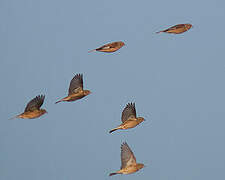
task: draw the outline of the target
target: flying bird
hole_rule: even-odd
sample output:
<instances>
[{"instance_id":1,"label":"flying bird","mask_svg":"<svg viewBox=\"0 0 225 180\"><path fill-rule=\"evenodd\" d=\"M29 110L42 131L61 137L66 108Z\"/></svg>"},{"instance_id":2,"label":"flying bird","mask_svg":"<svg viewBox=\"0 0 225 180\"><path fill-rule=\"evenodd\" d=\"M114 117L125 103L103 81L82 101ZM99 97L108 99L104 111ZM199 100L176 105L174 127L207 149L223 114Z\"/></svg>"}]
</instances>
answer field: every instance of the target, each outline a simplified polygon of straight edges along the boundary
<instances>
[{"instance_id":1,"label":"flying bird","mask_svg":"<svg viewBox=\"0 0 225 180\"><path fill-rule=\"evenodd\" d=\"M70 84L68 92L68 96L56 102L57 103L64 101L68 101L69 102L77 100L82 98L90 94L92 92L88 90L83 90L83 75L81 74L76 74L71 81Z\"/></svg>"},{"instance_id":2,"label":"flying bird","mask_svg":"<svg viewBox=\"0 0 225 180\"><path fill-rule=\"evenodd\" d=\"M136 163L136 159L132 151L126 142L124 142L121 146L121 166L120 170L117 171L113 173L110 173L109 176L115 175L118 174L129 174L134 173L143 168L144 166L144 164L138 163Z\"/></svg>"},{"instance_id":3,"label":"flying bird","mask_svg":"<svg viewBox=\"0 0 225 180\"><path fill-rule=\"evenodd\" d=\"M163 32L167 33L180 34L185 32L189 30L192 26L191 24L180 24L173 26L165 30L163 30L155 33L159 33Z\"/></svg>"},{"instance_id":4,"label":"flying bird","mask_svg":"<svg viewBox=\"0 0 225 180\"><path fill-rule=\"evenodd\" d=\"M37 118L41 116L46 113L48 112L44 109L40 109L40 108L42 105L44 101L45 97L44 95L39 95L37 96L28 103L26 107L24 112L10 119L18 118L27 119L32 119Z\"/></svg>"},{"instance_id":5,"label":"flying bird","mask_svg":"<svg viewBox=\"0 0 225 180\"><path fill-rule=\"evenodd\" d=\"M108 132L111 133L117 130L122 129L127 129L136 127L137 125L144 121L144 118L142 117L136 117L136 114L135 103L128 103L124 109L122 113L122 117L121 118L122 124Z\"/></svg>"},{"instance_id":6,"label":"flying bird","mask_svg":"<svg viewBox=\"0 0 225 180\"><path fill-rule=\"evenodd\" d=\"M107 52L109 53L114 52L118 50L125 45L125 43L121 41L117 41L119 42L113 42L102 46L96 49L89 51L88 52L98 51L103 52Z\"/></svg>"}]
</instances>

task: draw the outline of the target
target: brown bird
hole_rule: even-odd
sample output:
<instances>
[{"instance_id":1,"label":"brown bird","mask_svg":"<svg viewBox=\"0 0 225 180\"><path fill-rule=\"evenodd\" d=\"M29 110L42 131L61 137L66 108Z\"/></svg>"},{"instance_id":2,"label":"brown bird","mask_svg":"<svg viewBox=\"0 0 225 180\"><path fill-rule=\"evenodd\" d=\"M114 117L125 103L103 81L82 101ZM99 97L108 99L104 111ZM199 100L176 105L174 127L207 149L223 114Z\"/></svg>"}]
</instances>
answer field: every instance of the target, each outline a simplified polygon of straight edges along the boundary
<instances>
[{"instance_id":1,"label":"brown bird","mask_svg":"<svg viewBox=\"0 0 225 180\"><path fill-rule=\"evenodd\" d=\"M180 34L185 32L191 28L193 26L190 24L179 24L174 26L173 26L165 30L163 30L155 33L167 32L166 33Z\"/></svg>"},{"instance_id":2,"label":"brown bird","mask_svg":"<svg viewBox=\"0 0 225 180\"><path fill-rule=\"evenodd\" d=\"M109 53L114 52L118 50L125 45L125 43L121 41L117 41L119 42L115 42L104 45L96 49L89 51L88 52L98 51L103 52L107 52Z\"/></svg>"},{"instance_id":3,"label":"brown bird","mask_svg":"<svg viewBox=\"0 0 225 180\"><path fill-rule=\"evenodd\" d=\"M144 121L144 118L142 117L136 117L136 114L135 103L128 103L124 109L122 113L122 118L121 116L122 124L118 126L119 127L113 129L110 131L108 132L111 133L119 129L127 129L136 127L137 125Z\"/></svg>"},{"instance_id":4,"label":"brown bird","mask_svg":"<svg viewBox=\"0 0 225 180\"><path fill-rule=\"evenodd\" d=\"M76 74L71 81L70 84L68 92L68 96L56 102L57 103L64 101L68 101L69 102L77 100L82 98L90 94L92 92L88 90L83 90L83 75L81 74Z\"/></svg>"},{"instance_id":5,"label":"brown bird","mask_svg":"<svg viewBox=\"0 0 225 180\"><path fill-rule=\"evenodd\" d=\"M40 108L42 105L44 101L45 97L44 95L40 95L38 96L37 96L28 103L26 107L24 112L23 113L16 116L10 119L19 118L28 119L32 119L37 118L39 117L48 112L44 109L40 109Z\"/></svg>"},{"instance_id":6,"label":"brown bird","mask_svg":"<svg viewBox=\"0 0 225 180\"><path fill-rule=\"evenodd\" d=\"M136 163L136 159L133 153L126 142L124 142L121 146L121 166L120 170L117 171L113 173L110 173L109 176L115 175L118 174L129 174L134 173L143 168L144 166L144 164L138 163Z\"/></svg>"}]
</instances>

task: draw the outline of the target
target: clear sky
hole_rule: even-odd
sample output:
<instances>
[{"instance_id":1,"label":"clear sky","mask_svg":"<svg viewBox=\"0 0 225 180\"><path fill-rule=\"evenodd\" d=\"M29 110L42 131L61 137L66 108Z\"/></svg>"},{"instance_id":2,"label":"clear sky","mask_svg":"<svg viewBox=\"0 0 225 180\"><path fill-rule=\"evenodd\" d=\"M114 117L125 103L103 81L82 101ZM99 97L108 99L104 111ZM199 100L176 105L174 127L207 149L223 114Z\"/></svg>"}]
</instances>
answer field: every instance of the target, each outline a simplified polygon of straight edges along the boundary
<instances>
[{"instance_id":1,"label":"clear sky","mask_svg":"<svg viewBox=\"0 0 225 180\"><path fill-rule=\"evenodd\" d=\"M110 179L133 180L137 179L168 180L200 180L225 179L225 77L225 22L225 0L191 0L187 1L175 0L166 1L158 0L145 0L141 1L121 0L108 1L102 0L87 1L83 0L0 0L0 31L1 35L0 46L0 79L1 83L0 106L0 180L41 180ZM108 174L120 168L120 146L123 141L127 142L135 154L138 162L146 164L145 168L132 175L119 175L108 178ZM136 102L137 115L145 117L146 121L134 129L109 134L108 131L120 124L121 113L127 102ZM58 99L67 95L68 88L70 81L76 73L83 73L84 79L84 88L93 91L90 95L81 100L71 103L54 104ZM24 111L26 104L38 94L45 94L46 98L43 106L49 113L36 120L22 120L18 119L10 121L8 119ZM119 40L125 41L126 45L117 52L110 54L98 52L86 53L104 44ZM194 27L187 32L179 35L165 34L155 34L155 32L180 23L191 23Z\"/></svg>"}]
</instances>

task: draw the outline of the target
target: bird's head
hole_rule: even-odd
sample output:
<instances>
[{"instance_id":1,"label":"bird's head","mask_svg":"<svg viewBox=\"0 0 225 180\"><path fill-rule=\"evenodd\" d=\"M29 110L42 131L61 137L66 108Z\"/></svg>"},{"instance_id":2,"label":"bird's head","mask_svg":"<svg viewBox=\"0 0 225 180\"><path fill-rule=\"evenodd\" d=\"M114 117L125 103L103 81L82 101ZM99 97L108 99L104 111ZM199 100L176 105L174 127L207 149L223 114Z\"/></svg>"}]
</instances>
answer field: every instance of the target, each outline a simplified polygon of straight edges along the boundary
<instances>
[{"instance_id":1,"label":"bird's head","mask_svg":"<svg viewBox=\"0 0 225 180\"><path fill-rule=\"evenodd\" d=\"M88 90L84 90L84 94L85 96L90 94L92 92Z\"/></svg>"},{"instance_id":2,"label":"bird's head","mask_svg":"<svg viewBox=\"0 0 225 180\"><path fill-rule=\"evenodd\" d=\"M192 28L192 25L190 24L185 24L185 27L188 29Z\"/></svg>"},{"instance_id":3,"label":"bird's head","mask_svg":"<svg viewBox=\"0 0 225 180\"><path fill-rule=\"evenodd\" d=\"M140 163L138 163L137 166L138 170L143 168L144 166L144 164Z\"/></svg>"},{"instance_id":4,"label":"bird's head","mask_svg":"<svg viewBox=\"0 0 225 180\"><path fill-rule=\"evenodd\" d=\"M140 124L142 122L146 120L142 117L138 117L137 120Z\"/></svg>"},{"instance_id":5,"label":"bird's head","mask_svg":"<svg viewBox=\"0 0 225 180\"><path fill-rule=\"evenodd\" d=\"M44 109L40 109L40 111L42 115L48 112Z\"/></svg>"},{"instance_id":6,"label":"bird's head","mask_svg":"<svg viewBox=\"0 0 225 180\"><path fill-rule=\"evenodd\" d=\"M125 45L125 43L121 41L120 41L119 40L118 45L121 47Z\"/></svg>"}]
</instances>

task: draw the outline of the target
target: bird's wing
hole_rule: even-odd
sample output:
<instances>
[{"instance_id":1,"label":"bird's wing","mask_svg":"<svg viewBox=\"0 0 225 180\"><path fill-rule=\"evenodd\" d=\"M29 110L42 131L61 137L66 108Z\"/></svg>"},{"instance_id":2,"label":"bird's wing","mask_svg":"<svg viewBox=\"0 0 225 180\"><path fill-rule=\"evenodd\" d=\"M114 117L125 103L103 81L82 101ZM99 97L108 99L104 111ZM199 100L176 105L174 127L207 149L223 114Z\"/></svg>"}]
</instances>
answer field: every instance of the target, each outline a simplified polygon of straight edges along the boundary
<instances>
[{"instance_id":1,"label":"bird's wing","mask_svg":"<svg viewBox=\"0 0 225 180\"><path fill-rule=\"evenodd\" d=\"M105 44L107 45L104 45L96 49L97 50L103 50L110 49L111 48L110 44Z\"/></svg>"},{"instance_id":2,"label":"bird's wing","mask_svg":"<svg viewBox=\"0 0 225 180\"><path fill-rule=\"evenodd\" d=\"M132 118L130 117L136 118L136 114L135 103L128 103L124 109L122 113L121 121L124 122L127 120L129 119L127 118Z\"/></svg>"},{"instance_id":3,"label":"bird's wing","mask_svg":"<svg viewBox=\"0 0 225 180\"><path fill-rule=\"evenodd\" d=\"M132 151L126 142L124 142L121 146L121 169L125 168L126 167L131 165L136 164L136 159Z\"/></svg>"},{"instance_id":4,"label":"bird's wing","mask_svg":"<svg viewBox=\"0 0 225 180\"><path fill-rule=\"evenodd\" d=\"M167 29L168 30L174 30L179 28L183 28L184 26L184 24L179 24L174 26L173 26Z\"/></svg>"},{"instance_id":5,"label":"bird's wing","mask_svg":"<svg viewBox=\"0 0 225 180\"><path fill-rule=\"evenodd\" d=\"M68 94L68 95L72 95L71 94L79 92L81 90L83 90L83 75L81 74L76 74L73 78L70 83Z\"/></svg>"},{"instance_id":6,"label":"bird's wing","mask_svg":"<svg viewBox=\"0 0 225 180\"><path fill-rule=\"evenodd\" d=\"M28 103L25 109L25 112L37 110L39 110L42 105L44 101L45 97L44 95L39 95L37 96Z\"/></svg>"}]
</instances>

